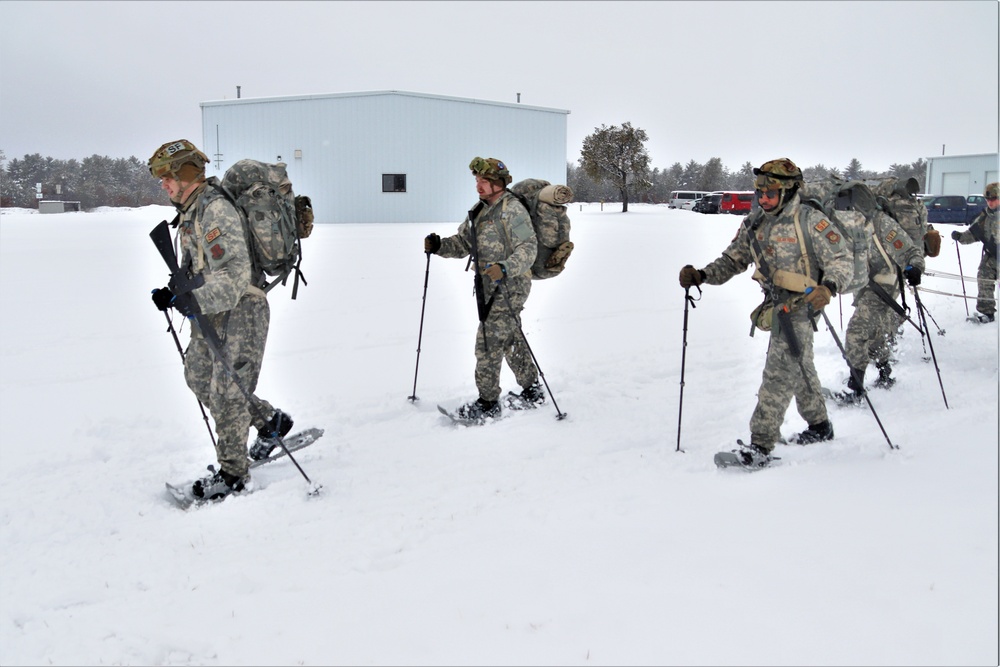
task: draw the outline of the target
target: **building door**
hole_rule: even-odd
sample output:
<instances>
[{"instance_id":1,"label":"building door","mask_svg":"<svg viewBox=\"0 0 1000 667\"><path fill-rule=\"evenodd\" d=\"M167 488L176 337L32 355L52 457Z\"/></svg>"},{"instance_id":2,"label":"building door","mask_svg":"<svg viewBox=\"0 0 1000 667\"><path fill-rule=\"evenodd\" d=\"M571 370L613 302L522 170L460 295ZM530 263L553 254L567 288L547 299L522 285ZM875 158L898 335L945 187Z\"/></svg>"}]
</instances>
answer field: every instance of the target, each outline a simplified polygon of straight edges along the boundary
<instances>
[{"instance_id":1,"label":"building door","mask_svg":"<svg viewBox=\"0 0 1000 667\"><path fill-rule=\"evenodd\" d=\"M956 195L967 196L969 194L970 172L946 172L942 174L942 195Z\"/></svg>"}]
</instances>

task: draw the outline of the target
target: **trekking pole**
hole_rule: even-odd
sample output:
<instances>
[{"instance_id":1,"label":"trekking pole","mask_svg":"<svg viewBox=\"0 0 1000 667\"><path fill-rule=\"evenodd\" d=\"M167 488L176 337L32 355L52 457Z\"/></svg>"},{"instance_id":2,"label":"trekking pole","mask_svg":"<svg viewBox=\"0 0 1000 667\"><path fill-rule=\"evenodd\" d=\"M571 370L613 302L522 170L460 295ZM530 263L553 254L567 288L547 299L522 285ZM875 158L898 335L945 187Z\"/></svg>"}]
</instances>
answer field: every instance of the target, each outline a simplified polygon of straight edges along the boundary
<instances>
[{"instance_id":1,"label":"trekking pole","mask_svg":"<svg viewBox=\"0 0 1000 667\"><path fill-rule=\"evenodd\" d=\"M918 303L918 308L923 311L925 315L930 317L932 321L938 329L937 333L940 337L946 335L946 330L942 329L928 309L924 306L917 296L916 291L917 293L916 285L913 288L915 299ZM926 317L923 321L924 328L927 328Z\"/></svg>"},{"instance_id":2,"label":"trekking pole","mask_svg":"<svg viewBox=\"0 0 1000 667\"><path fill-rule=\"evenodd\" d=\"M955 244L958 261L960 279L964 300L965 308L967 313L967 317L971 316L968 305L968 297L966 293L964 272L962 268L960 249L960 245L956 240Z\"/></svg>"},{"instance_id":3,"label":"trekking pole","mask_svg":"<svg viewBox=\"0 0 1000 667\"><path fill-rule=\"evenodd\" d=\"M937 361L936 356L929 334L927 338L942 394L946 409L949 409L949 407L942 380L939 366ZM919 296L919 291L917 286L913 286L913 291L918 310L918 314L923 319L924 327L927 327L925 315L926 311Z\"/></svg>"},{"instance_id":4,"label":"trekking pole","mask_svg":"<svg viewBox=\"0 0 1000 667\"><path fill-rule=\"evenodd\" d=\"M842 295L838 294L838 299L840 319L840 327L843 332L843 322L843 308Z\"/></svg>"},{"instance_id":5,"label":"trekking pole","mask_svg":"<svg viewBox=\"0 0 1000 667\"><path fill-rule=\"evenodd\" d=\"M416 364L414 376L413 393L407 398L412 402L419 400L416 394L417 376L419 368L419 359L421 350L422 332L427 291L429 276L429 269L431 253L427 252L427 260L425 272L425 277L423 289L423 296L418 337Z\"/></svg>"},{"instance_id":6,"label":"trekking pole","mask_svg":"<svg viewBox=\"0 0 1000 667\"><path fill-rule=\"evenodd\" d=\"M168 324L168 328L173 337L175 343L182 360L182 363L185 359L185 354L176 331L172 325L172 321L169 315L166 311L163 311ZM197 401L214 447L218 446L217 445L208 417L203 404L200 399L196 399Z\"/></svg>"},{"instance_id":7,"label":"trekking pole","mask_svg":"<svg viewBox=\"0 0 1000 667\"><path fill-rule=\"evenodd\" d=\"M891 450L900 448L892 443L865 389L861 380L851 366L845 349L839 337L836 333L825 311L821 309L820 312L845 361L848 365L849 370L852 377L861 391L861 395L863 396ZM814 288L808 287L805 294L807 294Z\"/></svg>"},{"instance_id":8,"label":"trekking pole","mask_svg":"<svg viewBox=\"0 0 1000 667\"><path fill-rule=\"evenodd\" d=\"M679 400L677 442L676 452L683 452L680 446L681 436L682 409L683 401L683 394L685 383L685 371L687 339L689 308L695 308L695 299L689 295L689 287L685 287L685 304L683 322L682 351ZM695 285L699 292L699 300L702 293L701 288Z\"/></svg>"},{"instance_id":9,"label":"trekking pole","mask_svg":"<svg viewBox=\"0 0 1000 667\"><path fill-rule=\"evenodd\" d=\"M254 402L252 394L247 390L233 366L222 350L222 344L217 333L205 315L199 312L189 318L199 329L213 354L223 367L225 372L247 401L249 409L263 422L267 422L258 404ZM162 221L150 232L150 236L171 272L171 283L176 283L176 291L171 287L175 294L189 294L196 284L184 276L178 264L171 240L167 221ZM277 440L283 451L293 463L310 487L308 495L313 496L320 492L322 485L313 483L286 446L282 437L276 432L271 436Z\"/></svg>"},{"instance_id":10,"label":"trekking pole","mask_svg":"<svg viewBox=\"0 0 1000 667\"><path fill-rule=\"evenodd\" d=\"M568 416L559 409L554 396L540 367L534 353L529 344L521 326L520 318L516 315L509 296L509 291L504 280L503 285L504 298L524 343L528 351L543 382L557 412L557 420L561 420ZM485 327L484 329L484 342L485 340Z\"/></svg>"}]
</instances>

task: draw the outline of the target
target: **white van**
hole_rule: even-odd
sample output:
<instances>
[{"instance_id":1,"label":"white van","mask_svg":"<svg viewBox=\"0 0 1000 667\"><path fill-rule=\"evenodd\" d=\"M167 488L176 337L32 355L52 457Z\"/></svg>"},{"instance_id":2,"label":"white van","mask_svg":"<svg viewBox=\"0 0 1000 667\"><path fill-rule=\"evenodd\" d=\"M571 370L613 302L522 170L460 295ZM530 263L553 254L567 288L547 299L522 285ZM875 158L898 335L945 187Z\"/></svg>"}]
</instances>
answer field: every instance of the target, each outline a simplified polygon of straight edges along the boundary
<instances>
[{"instance_id":1,"label":"white van","mask_svg":"<svg viewBox=\"0 0 1000 667\"><path fill-rule=\"evenodd\" d=\"M667 204L669 208L681 208L683 204L687 203L689 209L695 201L706 195L711 194L710 192L700 191L671 191Z\"/></svg>"}]
</instances>

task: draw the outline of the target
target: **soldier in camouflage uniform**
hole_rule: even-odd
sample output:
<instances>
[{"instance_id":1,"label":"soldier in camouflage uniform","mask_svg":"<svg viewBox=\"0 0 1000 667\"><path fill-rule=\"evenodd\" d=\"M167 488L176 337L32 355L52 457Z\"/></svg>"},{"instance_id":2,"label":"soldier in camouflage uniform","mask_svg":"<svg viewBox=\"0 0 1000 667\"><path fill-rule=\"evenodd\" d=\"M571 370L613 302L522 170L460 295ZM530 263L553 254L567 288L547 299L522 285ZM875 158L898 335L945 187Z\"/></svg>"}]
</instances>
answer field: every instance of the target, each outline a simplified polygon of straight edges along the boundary
<instances>
[{"instance_id":1,"label":"soldier in camouflage uniform","mask_svg":"<svg viewBox=\"0 0 1000 667\"><path fill-rule=\"evenodd\" d=\"M896 300L900 296L899 270L911 286L919 285L925 267L923 244L917 245L901 224L882 211L876 211L870 217L874 230L869 246L869 267L870 283L858 291L854 299L854 312L846 329L845 350L851 373L847 382L848 390L835 393L833 398L843 404L858 404L864 399L864 378L869 361L873 361L880 373L875 385L889 389L896 381L891 378L890 355L896 332L905 319Z\"/></svg>"},{"instance_id":2,"label":"soldier in camouflage uniform","mask_svg":"<svg viewBox=\"0 0 1000 667\"><path fill-rule=\"evenodd\" d=\"M900 179L890 178L881 181L872 188L882 208L904 231L923 257L936 257L940 253L941 235L927 221L927 209L915 196L919 190L919 184L915 178ZM870 349L870 358L875 362L878 373L873 385L880 388L891 388L896 382L891 376L893 359L892 354L905 319L897 310L903 306L894 306L884 301L878 304L874 290L866 290L855 297L855 317L860 302L862 309L861 317L865 318L864 333L857 332L875 348ZM883 273L879 284L884 287L889 281L884 271L895 269L876 257L877 249L873 246L868 256L879 264L872 269ZM850 392L836 395L839 398L861 399L854 382L848 380ZM857 351L857 345L853 356L848 343L848 357L863 367L868 365L864 355ZM893 283L898 289L888 291L894 302L903 293L898 288L898 273ZM911 264L919 267L921 275L924 270L924 264ZM904 269L908 265L890 261ZM919 284L920 277L916 276L916 282L911 285Z\"/></svg>"},{"instance_id":3,"label":"soldier in camouflage uniform","mask_svg":"<svg viewBox=\"0 0 1000 667\"><path fill-rule=\"evenodd\" d=\"M445 257L475 259L474 285L480 322L475 345L476 364L475 379L479 394L478 400L460 407L457 413L463 419L479 422L500 416L500 372L505 358L523 392L508 398L516 398L516 407L534 407L544 401L544 392L538 380L538 373L520 333L519 318L531 289L531 267L537 254L537 241L528 211L507 188L512 178L505 164L497 159L476 157L470 164L480 201L461 224L455 235L444 238L432 233L425 238L423 251Z\"/></svg>"},{"instance_id":4,"label":"soldier in camouflage uniform","mask_svg":"<svg viewBox=\"0 0 1000 667\"><path fill-rule=\"evenodd\" d=\"M995 322L996 300L994 296L998 278L997 263L998 241L1000 237L997 213L999 183L995 182L987 185L984 193L988 206L978 215L969 228L961 232L957 230L952 232L952 238L960 244L983 243L982 255L977 274L978 294L976 309L978 311L973 321L980 323Z\"/></svg>"},{"instance_id":5,"label":"soldier in camouflage uniform","mask_svg":"<svg viewBox=\"0 0 1000 667\"><path fill-rule=\"evenodd\" d=\"M853 260L836 228L816 209L800 204L799 190L803 183L802 172L787 157L767 162L754 170L756 194L761 208L745 218L736 236L720 257L700 270L688 265L681 269L679 279L682 287L687 288L705 283L718 285L745 271L751 263L756 265L754 279L760 283L765 294L765 302L753 313L757 327L770 331L770 340L756 407L750 422L751 442L735 450L747 468L768 466L775 443L782 441L780 427L793 396L799 413L809 426L806 430L791 437L792 442L805 444L830 440L834 435L828 416L813 357L813 313L826 306L840 285L846 285L853 274Z\"/></svg>"},{"instance_id":6,"label":"soldier in camouflage uniform","mask_svg":"<svg viewBox=\"0 0 1000 667\"><path fill-rule=\"evenodd\" d=\"M163 144L148 161L150 173L158 178L178 212L177 225L181 251L181 271L202 284L186 294L173 294L169 286L153 291L153 301L161 311L175 306L184 316L204 315L223 343L221 350L238 374L245 390L253 393L259 376L269 325L269 306L264 291L258 287L265 276L255 275L242 218L232 203L221 192L216 177L205 178L206 156L186 139ZM216 499L247 489L250 482L247 442L251 423L259 429L255 450L273 448L276 443L275 433L283 437L293 425L290 417L254 395L249 402L210 347L199 326L194 326L184 360L186 382L201 402L208 406L217 427L216 454L220 469L193 484L191 492L197 498Z\"/></svg>"}]
</instances>

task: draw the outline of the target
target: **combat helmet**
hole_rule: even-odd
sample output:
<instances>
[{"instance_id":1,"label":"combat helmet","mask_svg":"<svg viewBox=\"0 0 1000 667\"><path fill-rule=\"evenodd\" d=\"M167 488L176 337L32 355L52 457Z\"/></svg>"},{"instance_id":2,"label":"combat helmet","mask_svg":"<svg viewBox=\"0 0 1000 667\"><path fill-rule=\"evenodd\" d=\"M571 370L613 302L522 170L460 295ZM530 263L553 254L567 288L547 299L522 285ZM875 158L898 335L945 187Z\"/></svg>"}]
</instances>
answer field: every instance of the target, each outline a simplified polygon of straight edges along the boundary
<instances>
[{"instance_id":1,"label":"combat helmet","mask_svg":"<svg viewBox=\"0 0 1000 667\"><path fill-rule=\"evenodd\" d=\"M512 182L512 177L504 163L500 160L493 158L482 158L477 156L470 162L469 167L473 175L479 176L488 180L502 183L504 188Z\"/></svg>"},{"instance_id":2,"label":"combat helmet","mask_svg":"<svg viewBox=\"0 0 1000 667\"><path fill-rule=\"evenodd\" d=\"M779 190L778 204L772 209L766 213L770 215L776 215L780 213L804 183L803 173L789 158L779 158L764 163L761 167L752 169L755 176L754 186L758 191Z\"/></svg>"},{"instance_id":3,"label":"combat helmet","mask_svg":"<svg viewBox=\"0 0 1000 667\"><path fill-rule=\"evenodd\" d=\"M987 185L984 191L984 196L988 198L997 198L1000 191L1000 182L994 182Z\"/></svg>"},{"instance_id":4,"label":"combat helmet","mask_svg":"<svg viewBox=\"0 0 1000 667\"><path fill-rule=\"evenodd\" d=\"M210 162L206 155L191 142L185 139L165 143L157 149L148 161L148 167L151 174L156 178L170 176L180 181L189 182L193 181L198 177L204 175L205 165ZM192 167L181 170L187 165L191 165Z\"/></svg>"},{"instance_id":5,"label":"combat helmet","mask_svg":"<svg viewBox=\"0 0 1000 667\"><path fill-rule=\"evenodd\" d=\"M753 169L753 173L756 177L755 182L755 187L760 190L777 189L791 189L803 183L803 175L800 169L788 158L780 158L763 163L761 167Z\"/></svg>"}]
</instances>

